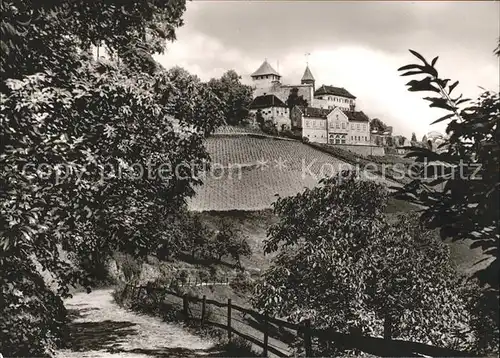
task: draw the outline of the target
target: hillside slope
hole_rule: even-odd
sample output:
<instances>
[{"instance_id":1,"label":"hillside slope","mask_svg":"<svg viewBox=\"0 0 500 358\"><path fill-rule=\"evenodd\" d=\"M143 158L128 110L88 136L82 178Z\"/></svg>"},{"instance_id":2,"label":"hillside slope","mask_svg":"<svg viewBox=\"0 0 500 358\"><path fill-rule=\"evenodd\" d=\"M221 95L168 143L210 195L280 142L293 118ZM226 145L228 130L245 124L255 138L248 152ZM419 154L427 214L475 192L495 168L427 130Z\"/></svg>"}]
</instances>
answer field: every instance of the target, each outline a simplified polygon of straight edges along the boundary
<instances>
[{"instance_id":1,"label":"hillside slope","mask_svg":"<svg viewBox=\"0 0 500 358\"><path fill-rule=\"evenodd\" d=\"M330 176L342 170L354 169L353 165L297 141L247 135L237 135L225 136L217 135L206 139L206 147L212 158L212 169L202 178L204 184L196 188L196 196L189 201L189 208L194 211L200 211L213 210L217 211L238 210L261 210L269 208L276 199L276 195L283 197L297 194L307 188L315 187L322 177ZM390 186L398 184L369 173L362 173L364 178L379 181Z\"/></svg>"}]
</instances>

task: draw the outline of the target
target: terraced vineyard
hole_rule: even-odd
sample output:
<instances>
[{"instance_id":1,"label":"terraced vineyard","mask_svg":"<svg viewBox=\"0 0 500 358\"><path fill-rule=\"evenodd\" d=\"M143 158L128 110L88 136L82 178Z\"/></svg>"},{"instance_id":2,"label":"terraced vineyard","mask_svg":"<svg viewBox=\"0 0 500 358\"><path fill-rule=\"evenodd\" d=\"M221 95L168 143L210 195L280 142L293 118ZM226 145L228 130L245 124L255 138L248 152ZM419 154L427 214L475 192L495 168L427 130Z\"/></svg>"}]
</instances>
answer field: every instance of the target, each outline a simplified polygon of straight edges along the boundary
<instances>
[{"instance_id":1,"label":"terraced vineyard","mask_svg":"<svg viewBox=\"0 0 500 358\"><path fill-rule=\"evenodd\" d=\"M217 211L238 210L262 210L270 207L276 199L276 195L283 196L295 195L307 188L313 188L322 177L332 175L346 169L353 169L352 165L297 141L266 138L244 135L233 135L229 136L214 136L207 139L206 145L212 159L212 170L206 173L203 186L196 188L197 195L189 201L190 210L199 211L213 210ZM365 177L391 185L396 184L369 173L364 173Z\"/></svg>"}]
</instances>

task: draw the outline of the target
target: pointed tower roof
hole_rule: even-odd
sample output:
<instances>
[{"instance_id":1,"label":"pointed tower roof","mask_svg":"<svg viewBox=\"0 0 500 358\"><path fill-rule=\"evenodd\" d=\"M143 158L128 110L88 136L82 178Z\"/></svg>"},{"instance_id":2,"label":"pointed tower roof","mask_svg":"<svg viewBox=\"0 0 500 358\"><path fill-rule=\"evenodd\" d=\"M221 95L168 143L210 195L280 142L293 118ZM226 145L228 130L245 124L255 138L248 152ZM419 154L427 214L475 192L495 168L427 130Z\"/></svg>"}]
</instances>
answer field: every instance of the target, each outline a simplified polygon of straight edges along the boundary
<instances>
[{"instance_id":1,"label":"pointed tower roof","mask_svg":"<svg viewBox=\"0 0 500 358\"><path fill-rule=\"evenodd\" d=\"M269 75L273 75L281 77L277 71L273 69L266 59L259 68L251 75L252 77L257 76Z\"/></svg>"},{"instance_id":2,"label":"pointed tower roof","mask_svg":"<svg viewBox=\"0 0 500 358\"><path fill-rule=\"evenodd\" d=\"M309 80L315 81L315 80L308 66L306 66L306 68L302 78L302 81Z\"/></svg>"}]
</instances>

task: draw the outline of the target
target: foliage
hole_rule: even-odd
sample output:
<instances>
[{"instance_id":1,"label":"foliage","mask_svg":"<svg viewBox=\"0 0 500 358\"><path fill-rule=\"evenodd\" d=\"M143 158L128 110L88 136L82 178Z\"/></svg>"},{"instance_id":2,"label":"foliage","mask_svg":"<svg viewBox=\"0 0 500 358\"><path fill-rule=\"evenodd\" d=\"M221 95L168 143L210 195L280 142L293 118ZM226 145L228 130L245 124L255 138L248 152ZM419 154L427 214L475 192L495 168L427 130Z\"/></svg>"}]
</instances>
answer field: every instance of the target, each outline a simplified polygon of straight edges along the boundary
<instances>
[{"instance_id":1,"label":"foliage","mask_svg":"<svg viewBox=\"0 0 500 358\"><path fill-rule=\"evenodd\" d=\"M223 220L218 230L215 234L208 247L212 257L214 256L220 261L225 256L230 256L241 267L240 259L243 257L249 257L252 253L251 249L245 237L242 237L241 233L229 222Z\"/></svg>"},{"instance_id":2,"label":"foliage","mask_svg":"<svg viewBox=\"0 0 500 358\"><path fill-rule=\"evenodd\" d=\"M439 228L442 238L450 237L454 240L472 240L471 248L481 247L486 258L491 257L489 266L474 273L485 286L483 302L490 302L490 306L475 310L475 314L482 314L484 323L475 326L494 327L485 337L498 336L498 248L500 235L498 218L500 197L499 198L500 136L499 126L500 116L500 93L485 92L474 102L459 96L451 95L460 82L441 78L436 68L438 57L429 62L417 52L410 50L412 54L420 60L422 64L411 64L401 67L402 76L423 75L422 79L413 79L407 83L409 92L431 92L436 96L423 98L430 102L430 106L449 112L432 123L449 120L446 130L448 137L436 148L415 148L407 155L423 163L420 175L400 191L399 196L426 207L421 218L430 228ZM498 340L488 343L482 342L480 346L495 346L498 353ZM440 171L433 169L436 162L443 163Z\"/></svg>"},{"instance_id":3,"label":"foliage","mask_svg":"<svg viewBox=\"0 0 500 358\"><path fill-rule=\"evenodd\" d=\"M388 129L388 125L378 118L373 118L370 122L370 131L384 132Z\"/></svg>"},{"instance_id":4,"label":"foliage","mask_svg":"<svg viewBox=\"0 0 500 358\"><path fill-rule=\"evenodd\" d=\"M292 110L295 106L306 107L308 106L308 103L306 99L304 99L302 95L298 96L298 91L299 91L297 87L293 87L290 91L290 93L285 103L287 103L286 104L289 110L290 115L290 119L292 115Z\"/></svg>"},{"instance_id":5,"label":"foliage","mask_svg":"<svg viewBox=\"0 0 500 358\"><path fill-rule=\"evenodd\" d=\"M298 140L302 140L302 135L301 131L295 131L288 129L287 129L280 132L280 136L286 137L292 139Z\"/></svg>"},{"instance_id":6,"label":"foliage","mask_svg":"<svg viewBox=\"0 0 500 358\"><path fill-rule=\"evenodd\" d=\"M248 115L248 107L252 101L252 90L250 86L241 83L241 77L234 70L230 70L222 75L220 79L211 79L208 83L209 89L220 99L225 120L227 124L234 125L240 124Z\"/></svg>"},{"instance_id":7,"label":"foliage","mask_svg":"<svg viewBox=\"0 0 500 358\"><path fill-rule=\"evenodd\" d=\"M278 128L277 128L275 123L271 120L264 120L260 125L260 129L265 133L271 135L278 135Z\"/></svg>"},{"instance_id":8,"label":"foliage","mask_svg":"<svg viewBox=\"0 0 500 358\"><path fill-rule=\"evenodd\" d=\"M310 318L314 327L321 328L331 327L340 332L348 333L352 328L369 335L380 335L384 333L393 337L443 346L455 345L457 338L461 344L466 344L472 338L463 336L468 328L468 320L456 273L450 265L448 247L420 225L414 215L403 216L394 223L388 223L383 213L389 193L381 186L371 181L359 181L350 172L338 177L323 180L321 186L289 198L280 198L274 206L280 221L269 229L265 249L267 253L278 252L272 266L264 275L257 287L253 302L258 308L295 322Z\"/></svg>"},{"instance_id":9,"label":"foliage","mask_svg":"<svg viewBox=\"0 0 500 358\"><path fill-rule=\"evenodd\" d=\"M429 64L419 53L411 52L422 61L423 65L413 64L401 67L399 71L407 71L401 75L424 75L424 79L408 81L409 91L428 91L436 93L437 97L426 97L432 106L450 112L433 123L450 119L446 131L449 136L440 147L440 152L415 148L407 155L423 163L423 169L429 169L435 161L443 162L450 169L439 172L431 171L435 178L423 177L424 173L402 190L401 194L427 208L421 217L433 228L440 228L442 237L450 237L455 240L470 239L474 242L472 247L481 247L486 255L490 255L496 259L486 270L479 273L482 280L494 286L498 284L499 200L500 134L499 130L500 112L500 97L498 93L484 92L477 101L471 104L461 96L452 97L452 92L458 86L458 81L450 84L450 79L441 79L435 67L437 56ZM439 190L437 186L444 184L444 190ZM464 109L459 106L468 104Z\"/></svg>"},{"instance_id":10,"label":"foliage","mask_svg":"<svg viewBox=\"0 0 500 358\"><path fill-rule=\"evenodd\" d=\"M247 294L252 293L253 290L255 286L255 281L252 280L250 276L247 272L239 272L237 275L230 283L231 288L236 292L243 294Z\"/></svg>"},{"instance_id":11,"label":"foliage","mask_svg":"<svg viewBox=\"0 0 500 358\"><path fill-rule=\"evenodd\" d=\"M12 356L48 356L65 337L64 330L66 322L66 313L62 300L53 293L46 285L38 273L33 262L20 260L16 257L9 257L0 261L0 281L2 301L1 305L2 319L0 319L0 353Z\"/></svg>"},{"instance_id":12,"label":"foliage","mask_svg":"<svg viewBox=\"0 0 500 358\"><path fill-rule=\"evenodd\" d=\"M182 24L181 16L185 8L184 1L137 0L126 3L116 1L76 3L62 0L53 2L1 1L2 19L0 47L7 54L1 59L0 114L1 139L5 149L0 156L1 165L0 184L3 189L0 210L0 268L7 267L10 261L34 263L54 276L59 295L66 295L71 284L91 285L89 271L100 272L107 257L117 250L136 256L143 255L160 246L171 246L170 251L177 250L179 234L170 225L185 205L185 199L194 194L193 187L201 183L198 175L209 159L202 141L222 120L220 101L205 84L181 69L164 70L153 61L151 54L163 51L165 40L175 40L175 29ZM94 61L86 49L102 43L115 59ZM51 305L38 304L29 312L38 320L54 318ZM25 351L25 355L38 355L45 338L53 337L39 329L40 337L33 337L32 351ZM37 280L37 272L21 264L19 274L31 280ZM60 254L61 246L76 258L76 266L65 261ZM20 291L43 303L45 292ZM2 269L0 279L3 287L14 279ZM8 295L7 305L16 305L15 296ZM22 302L19 310L29 309L29 302ZM16 316L5 316L6 323L15 320ZM9 338L9 347L16 347L14 338ZM16 334L31 336L20 328Z\"/></svg>"}]
</instances>

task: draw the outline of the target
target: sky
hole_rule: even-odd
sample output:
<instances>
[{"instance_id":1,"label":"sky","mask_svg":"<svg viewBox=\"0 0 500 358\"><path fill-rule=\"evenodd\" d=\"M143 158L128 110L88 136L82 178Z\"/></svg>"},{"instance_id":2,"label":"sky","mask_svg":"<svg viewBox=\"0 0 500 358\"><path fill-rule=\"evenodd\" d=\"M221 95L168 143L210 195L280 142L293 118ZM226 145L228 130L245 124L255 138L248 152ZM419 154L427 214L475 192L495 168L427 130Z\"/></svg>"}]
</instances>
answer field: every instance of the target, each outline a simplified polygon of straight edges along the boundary
<instances>
[{"instance_id":1,"label":"sky","mask_svg":"<svg viewBox=\"0 0 500 358\"><path fill-rule=\"evenodd\" d=\"M226 71L232 69L242 76L243 83L251 84L250 74L255 71L266 58L283 77L282 82L288 84L299 84L307 62L316 80L316 88L323 84L344 87L357 97L357 109L363 111L371 118L377 117L394 128L394 133L410 137L414 131L419 139L426 133L433 130L444 132L445 124L429 125L442 114L439 110L429 108L427 102L421 99L427 94L407 91L405 84L410 79L399 76L397 68L416 61L407 49L416 50L429 59L438 56L437 69L446 78L460 81L460 85L453 91L475 99L485 89L499 91L499 61L493 53L500 35L500 2L458 1L433 2L361 1L356 2L326 1L313 2L299 1L218 1L196 0L187 3L183 26L177 30L177 41L167 44L165 53L155 57L165 68L180 66L204 80L220 76Z\"/></svg>"}]
</instances>

